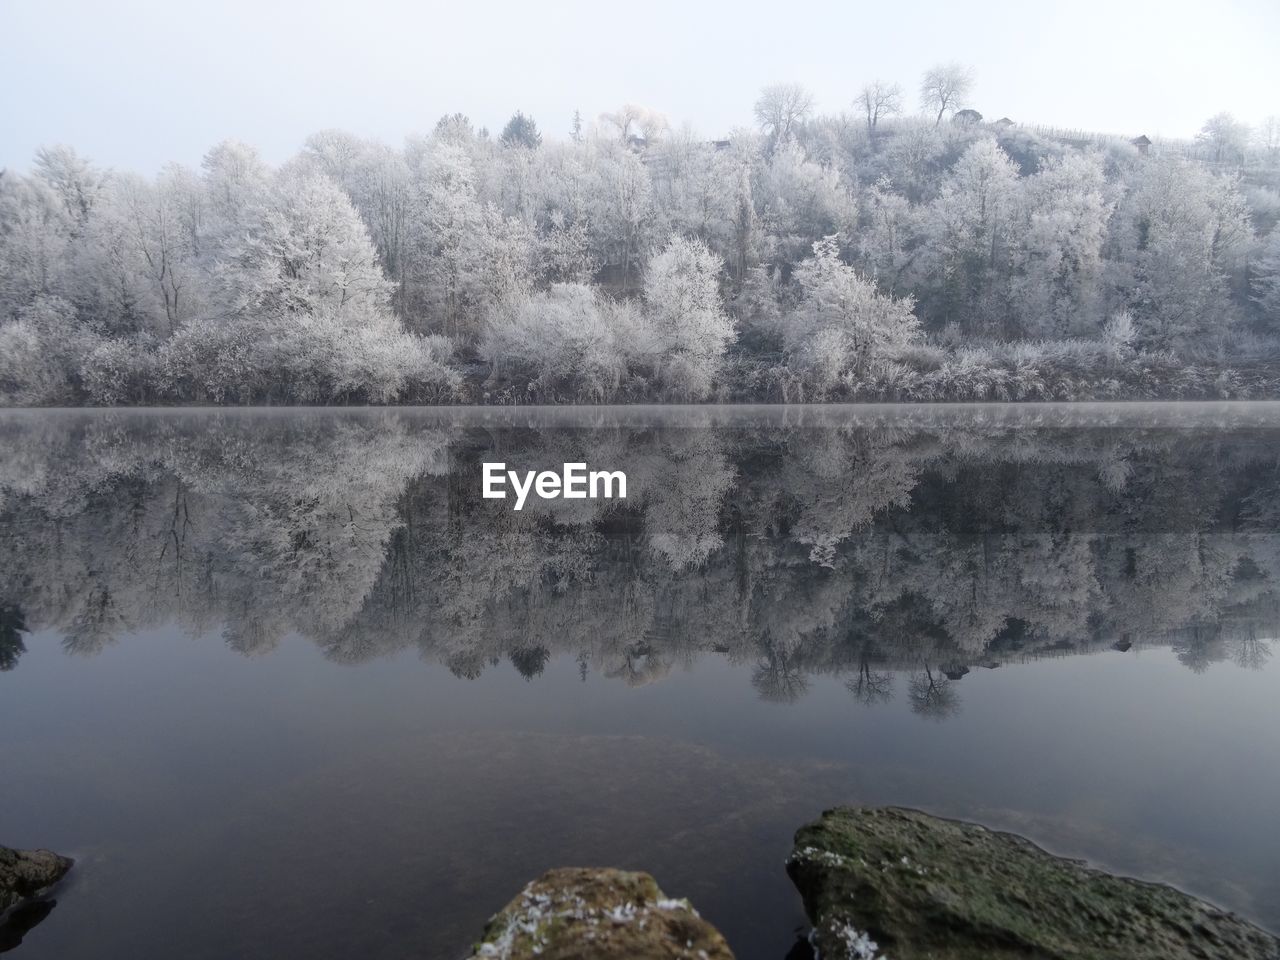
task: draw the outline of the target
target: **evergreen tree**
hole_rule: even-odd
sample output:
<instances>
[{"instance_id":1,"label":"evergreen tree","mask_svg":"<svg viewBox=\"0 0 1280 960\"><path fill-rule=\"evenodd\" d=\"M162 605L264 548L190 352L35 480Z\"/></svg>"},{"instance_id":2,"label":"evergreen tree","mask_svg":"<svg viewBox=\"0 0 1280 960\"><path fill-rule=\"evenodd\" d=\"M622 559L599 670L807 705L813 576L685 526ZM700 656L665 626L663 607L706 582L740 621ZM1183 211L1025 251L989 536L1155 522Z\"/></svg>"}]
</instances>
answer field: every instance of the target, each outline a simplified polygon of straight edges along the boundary
<instances>
[{"instance_id":1,"label":"evergreen tree","mask_svg":"<svg viewBox=\"0 0 1280 960\"><path fill-rule=\"evenodd\" d=\"M500 136L500 141L504 147L520 147L530 149L535 149L541 145L542 139L535 121L518 110L506 124Z\"/></svg>"}]
</instances>

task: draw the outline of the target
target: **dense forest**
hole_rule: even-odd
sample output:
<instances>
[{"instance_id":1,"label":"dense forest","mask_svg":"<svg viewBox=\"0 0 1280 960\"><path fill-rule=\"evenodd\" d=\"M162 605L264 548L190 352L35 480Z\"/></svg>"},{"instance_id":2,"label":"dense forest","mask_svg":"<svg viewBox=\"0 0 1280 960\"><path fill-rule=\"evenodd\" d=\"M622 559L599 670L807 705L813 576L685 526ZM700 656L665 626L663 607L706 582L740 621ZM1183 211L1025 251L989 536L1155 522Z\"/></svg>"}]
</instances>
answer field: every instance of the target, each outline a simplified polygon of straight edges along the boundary
<instances>
[{"instance_id":1,"label":"dense forest","mask_svg":"<svg viewBox=\"0 0 1280 960\"><path fill-rule=\"evenodd\" d=\"M752 125L711 141L631 104L588 123L575 112L564 139L544 138L534 119L517 112L497 136L453 114L398 149L332 130L310 136L297 156L273 170L245 143L213 146L197 171L173 164L152 178L99 168L66 146L40 150L29 173L0 171L0 404L535 402L1086 399L1280 396L1280 121L1252 131L1225 113L1209 119L1194 142L1054 130L983 117L970 103L971 73L955 65L929 71L919 88L920 114L909 115L898 85L870 83L841 115L818 115L805 89L784 83L760 92Z\"/></svg>"},{"instance_id":2,"label":"dense forest","mask_svg":"<svg viewBox=\"0 0 1280 960\"><path fill-rule=\"evenodd\" d=\"M942 715L956 706L955 680L979 666L1156 644L1171 645L1192 670L1229 658L1246 667L1265 663L1280 619L1280 537L1276 535L1277 450L1273 425L1127 424L984 419L981 412L839 424L611 418L570 430L558 423L424 421L396 411L284 417L244 413L7 418L0 430L6 449L23 452L0 470L0 669L18 668L28 631L56 633L69 654L91 655L147 628L173 623L195 636L216 632L240 655L265 655L289 634L302 633L336 663L360 663L409 649L467 679L505 663L532 679L556 655L576 657L581 670L630 684L649 683L698 658L716 656L747 667L761 697L800 698L814 675L840 676L859 700L878 703L900 686L923 713ZM629 474L628 500L537 500L518 513L480 495L480 461L496 455L514 464L607 460Z\"/></svg>"}]
</instances>

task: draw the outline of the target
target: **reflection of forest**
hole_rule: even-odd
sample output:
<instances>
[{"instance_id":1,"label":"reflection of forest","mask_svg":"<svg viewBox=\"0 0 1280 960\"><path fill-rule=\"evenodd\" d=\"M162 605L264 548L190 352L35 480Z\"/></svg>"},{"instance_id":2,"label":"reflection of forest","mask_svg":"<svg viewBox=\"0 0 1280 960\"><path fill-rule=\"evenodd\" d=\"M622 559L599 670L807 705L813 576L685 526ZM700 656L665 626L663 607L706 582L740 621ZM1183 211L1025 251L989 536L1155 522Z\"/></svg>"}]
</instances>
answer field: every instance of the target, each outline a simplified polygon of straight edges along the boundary
<instances>
[{"instance_id":1,"label":"reflection of forest","mask_svg":"<svg viewBox=\"0 0 1280 960\"><path fill-rule=\"evenodd\" d=\"M58 630L68 652L90 654L142 627L177 622L194 633L220 627L228 645L243 654L262 654L293 630L313 640L331 660L355 663L413 646L465 678L507 659L526 676L536 675L553 653L576 654L583 668L638 685L709 652L750 665L761 696L784 700L800 696L814 673L843 676L852 694L868 702L891 697L896 673L918 711L944 715L954 703L953 681L973 666L1116 647L1171 643L1194 670L1221 659L1259 665L1276 633L1280 548L1280 446L1269 428L1192 429L1136 424L1118 427L928 418L785 426L596 419L593 426L431 422L389 411L376 414L29 415L0 422L0 669L16 666L27 630ZM479 463L488 458L522 469L578 461L627 471L631 498L626 501L530 501L522 513L479 497Z\"/></svg>"}]
</instances>

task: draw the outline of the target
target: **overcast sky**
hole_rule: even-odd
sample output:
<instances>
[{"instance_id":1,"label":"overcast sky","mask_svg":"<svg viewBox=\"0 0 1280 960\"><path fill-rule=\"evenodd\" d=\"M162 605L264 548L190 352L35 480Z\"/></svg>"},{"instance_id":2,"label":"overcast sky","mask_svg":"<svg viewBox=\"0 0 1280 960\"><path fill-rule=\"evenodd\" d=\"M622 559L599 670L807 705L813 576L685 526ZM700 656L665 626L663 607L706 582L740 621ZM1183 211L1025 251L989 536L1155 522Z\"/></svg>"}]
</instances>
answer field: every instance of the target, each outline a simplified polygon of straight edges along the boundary
<instances>
[{"instance_id":1,"label":"overcast sky","mask_svg":"<svg viewBox=\"0 0 1280 960\"><path fill-rule=\"evenodd\" d=\"M532 115L546 135L564 137L575 107L588 119L627 101L648 105L712 138L751 121L751 106L761 85L794 80L812 89L823 112L845 111L862 83L877 77L902 83L913 111L921 72L938 61L957 60L973 66L977 79L972 104L986 115L1136 135L1191 136L1212 113L1227 109L1251 124L1280 112L1280 3L1275 0L1145 0L861 2L668 2L453 2L217 0L203 4L166 0L0 0L0 165L27 169L37 145L64 142L106 166L152 172L171 159L194 165L209 146L230 136L254 143L272 163L286 159L312 131L334 126L397 144L409 133L429 130L441 114L460 110L496 132L516 108Z\"/></svg>"}]
</instances>

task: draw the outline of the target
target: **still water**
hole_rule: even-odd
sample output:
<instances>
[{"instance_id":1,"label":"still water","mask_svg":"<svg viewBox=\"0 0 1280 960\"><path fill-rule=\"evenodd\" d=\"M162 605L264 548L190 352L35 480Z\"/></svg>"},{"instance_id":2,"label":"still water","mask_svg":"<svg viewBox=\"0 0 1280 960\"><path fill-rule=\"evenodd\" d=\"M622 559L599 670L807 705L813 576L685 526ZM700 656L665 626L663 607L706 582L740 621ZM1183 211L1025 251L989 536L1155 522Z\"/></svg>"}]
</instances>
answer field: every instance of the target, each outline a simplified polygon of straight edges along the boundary
<instances>
[{"instance_id":1,"label":"still water","mask_svg":"<svg viewBox=\"0 0 1280 960\"><path fill-rule=\"evenodd\" d=\"M7 412L0 426L0 844L56 849L79 860L54 909L14 951L21 958L457 958L523 883L554 865L612 865L651 871L670 895L690 897L745 960L784 960L806 922L782 867L794 829L833 804L898 803L1018 831L1055 851L1198 892L1274 930L1280 927L1280 667L1280 404L947 407ZM521 512L481 496L481 462L526 470L577 462L628 474L626 501L531 500Z\"/></svg>"}]
</instances>

